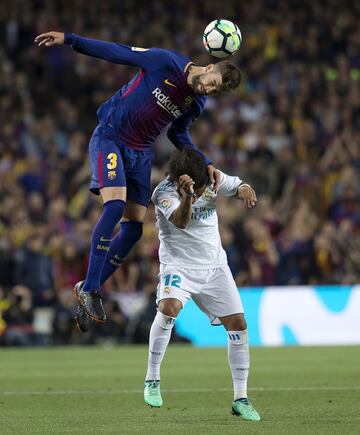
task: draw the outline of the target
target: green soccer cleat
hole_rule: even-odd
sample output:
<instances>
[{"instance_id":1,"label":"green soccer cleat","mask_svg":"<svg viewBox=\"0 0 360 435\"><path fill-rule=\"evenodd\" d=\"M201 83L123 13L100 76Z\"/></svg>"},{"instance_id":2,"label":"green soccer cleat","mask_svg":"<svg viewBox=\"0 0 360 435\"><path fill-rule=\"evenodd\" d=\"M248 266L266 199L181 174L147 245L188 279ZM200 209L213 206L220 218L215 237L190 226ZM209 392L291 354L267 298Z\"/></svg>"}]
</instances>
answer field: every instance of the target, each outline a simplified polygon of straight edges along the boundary
<instances>
[{"instance_id":1,"label":"green soccer cleat","mask_svg":"<svg viewBox=\"0 0 360 435\"><path fill-rule=\"evenodd\" d=\"M150 381L145 381L144 388L144 400L149 406L154 407L161 407L163 403L160 390L160 380L148 380Z\"/></svg>"},{"instance_id":2,"label":"green soccer cleat","mask_svg":"<svg viewBox=\"0 0 360 435\"><path fill-rule=\"evenodd\" d=\"M251 421L260 421L260 416L258 413L251 404L249 400L246 398L241 398L243 399L238 399L233 402L232 407L232 411L234 415L241 416L244 420Z\"/></svg>"}]
</instances>

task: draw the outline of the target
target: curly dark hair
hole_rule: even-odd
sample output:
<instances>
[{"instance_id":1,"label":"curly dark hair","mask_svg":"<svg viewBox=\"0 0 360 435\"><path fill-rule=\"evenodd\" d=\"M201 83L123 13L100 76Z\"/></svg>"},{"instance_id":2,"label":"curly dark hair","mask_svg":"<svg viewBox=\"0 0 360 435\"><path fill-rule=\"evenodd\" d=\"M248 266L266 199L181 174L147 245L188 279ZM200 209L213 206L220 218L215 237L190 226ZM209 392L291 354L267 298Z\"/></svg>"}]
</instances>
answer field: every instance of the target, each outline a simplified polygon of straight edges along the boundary
<instances>
[{"instance_id":1,"label":"curly dark hair","mask_svg":"<svg viewBox=\"0 0 360 435\"><path fill-rule=\"evenodd\" d=\"M195 184L194 185L195 188L200 188L205 186L209 184L209 178L207 170L207 165L204 160L202 156L198 151L190 149L185 149L181 150L175 150L171 155L170 159L168 163L168 175L177 182L180 176L185 174L191 177Z\"/></svg>"},{"instance_id":2,"label":"curly dark hair","mask_svg":"<svg viewBox=\"0 0 360 435\"><path fill-rule=\"evenodd\" d=\"M237 88L240 84L242 79L242 75L240 69L232 62L225 60L226 61L221 61L215 64L215 69L221 73L222 79L222 91L228 91Z\"/></svg>"}]
</instances>

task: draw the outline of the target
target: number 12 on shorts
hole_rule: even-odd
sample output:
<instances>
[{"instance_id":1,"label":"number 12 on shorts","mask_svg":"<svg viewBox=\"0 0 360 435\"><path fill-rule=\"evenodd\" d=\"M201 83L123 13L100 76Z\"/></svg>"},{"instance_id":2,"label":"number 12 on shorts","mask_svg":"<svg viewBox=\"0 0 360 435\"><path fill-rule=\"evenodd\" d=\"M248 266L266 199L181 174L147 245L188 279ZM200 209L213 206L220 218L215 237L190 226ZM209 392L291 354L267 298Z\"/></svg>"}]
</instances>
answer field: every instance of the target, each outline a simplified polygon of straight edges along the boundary
<instances>
[{"instance_id":1,"label":"number 12 on shorts","mask_svg":"<svg viewBox=\"0 0 360 435\"><path fill-rule=\"evenodd\" d=\"M175 287L180 288L181 277L175 274L174 275L170 274L168 274L164 276L164 282L165 286L170 286L168 285Z\"/></svg>"}]
</instances>

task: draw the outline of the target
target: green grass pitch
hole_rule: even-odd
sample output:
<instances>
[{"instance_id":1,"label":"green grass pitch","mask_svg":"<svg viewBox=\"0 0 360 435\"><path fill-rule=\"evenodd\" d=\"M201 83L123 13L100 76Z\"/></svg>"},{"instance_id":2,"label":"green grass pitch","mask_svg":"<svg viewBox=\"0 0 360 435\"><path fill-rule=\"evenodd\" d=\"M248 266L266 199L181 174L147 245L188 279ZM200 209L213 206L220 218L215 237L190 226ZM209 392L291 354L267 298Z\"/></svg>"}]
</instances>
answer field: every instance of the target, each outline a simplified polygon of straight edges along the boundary
<instances>
[{"instance_id":1,"label":"green grass pitch","mask_svg":"<svg viewBox=\"0 0 360 435\"><path fill-rule=\"evenodd\" d=\"M226 349L201 349L188 346L170 346L163 364L162 375L162 387L164 406L160 409L152 409L143 404L142 391L148 349L142 346L106 348L99 347L38 349L0 349L0 434L184 434L264 434L268 435L319 434L360 434L360 347L317 347L251 348L251 369L249 383L249 395L262 417L261 422L245 422L231 414L232 386L227 362Z\"/></svg>"}]
</instances>

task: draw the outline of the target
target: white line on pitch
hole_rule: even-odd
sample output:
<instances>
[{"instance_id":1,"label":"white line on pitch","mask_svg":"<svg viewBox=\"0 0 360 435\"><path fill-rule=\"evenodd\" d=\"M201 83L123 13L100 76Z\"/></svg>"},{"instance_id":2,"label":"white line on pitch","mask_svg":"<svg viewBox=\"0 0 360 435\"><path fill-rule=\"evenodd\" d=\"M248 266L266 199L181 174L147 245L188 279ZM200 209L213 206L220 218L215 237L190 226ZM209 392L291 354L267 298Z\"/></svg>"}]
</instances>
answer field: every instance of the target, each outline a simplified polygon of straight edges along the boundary
<instances>
[{"instance_id":1,"label":"white line on pitch","mask_svg":"<svg viewBox=\"0 0 360 435\"><path fill-rule=\"evenodd\" d=\"M135 389L133 390L55 390L33 391L6 391L0 392L0 395L70 395L93 394L109 394L113 395L120 394L139 394L144 391L139 389ZM254 387L248 389L251 391L272 392L281 391L343 391L360 390L360 386L302 386L296 386L292 387ZM219 388L215 389L205 388L191 388L189 389L165 389L161 391L164 393L191 393L223 392L232 391L232 388Z\"/></svg>"}]
</instances>

